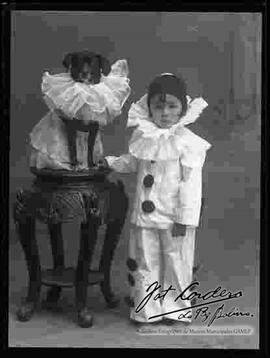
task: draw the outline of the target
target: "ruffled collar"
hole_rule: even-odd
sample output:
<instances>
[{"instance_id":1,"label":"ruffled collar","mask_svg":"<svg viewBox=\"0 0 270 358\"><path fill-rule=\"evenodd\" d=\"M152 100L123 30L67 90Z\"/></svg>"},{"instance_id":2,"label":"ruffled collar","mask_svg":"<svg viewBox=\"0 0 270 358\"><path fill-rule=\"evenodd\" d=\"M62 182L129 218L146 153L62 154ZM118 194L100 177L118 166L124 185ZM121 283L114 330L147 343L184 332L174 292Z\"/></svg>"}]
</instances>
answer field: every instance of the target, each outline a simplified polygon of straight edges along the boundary
<instances>
[{"instance_id":1,"label":"ruffled collar","mask_svg":"<svg viewBox=\"0 0 270 358\"><path fill-rule=\"evenodd\" d=\"M87 84L80 82L75 81L71 76L69 72L58 73L56 74L51 74L47 71L46 70L43 74L42 81L42 91L45 92L54 86L55 88L60 87L65 88L73 86L77 86L78 87L87 93L97 89L99 87L98 85L102 82L104 82L105 76L101 75L101 78L100 83L94 84Z\"/></svg>"},{"instance_id":2,"label":"ruffled collar","mask_svg":"<svg viewBox=\"0 0 270 358\"><path fill-rule=\"evenodd\" d=\"M104 79L102 76L100 84L86 84L74 81L69 73L50 74L49 72L44 72L42 79L42 84L41 88L43 93L50 102L46 101L50 107L56 106L61 108L73 115L84 103L88 103L93 111L100 113L105 110L106 102L106 97L111 96L112 98L114 94L102 91L102 87L104 87Z\"/></svg>"},{"instance_id":3,"label":"ruffled collar","mask_svg":"<svg viewBox=\"0 0 270 358\"><path fill-rule=\"evenodd\" d=\"M130 153L139 159L150 160L169 160L178 158L186 151L192 152L205 151L209 149L211 145L205 140L186 128L185 126L196 121L199 117L201 113L208 105L206 101L200 97L193 100L189 97L187 97L188 103L188 108L186 113L179 121L179 122L168 129L163 129L156 126L150 118L147 103L147 93L137 102L132 104L129 112L127 126L130 127L137 127L133 134L129 144L129 149Z\"/></svg>"},{"instance_id":4,"label":"ruffled collar","mask_svg":"<svg viewBox=\"0 0 270 358\"><path fill-rule=\"evenodd\" d=\"M43 73L41 89L45 100L50 109L60 108L69 118L76 117L77 112L84 104L89 105L91 111L98 115L106 115L108 110L111 118L119 115L124 104L130 93L129 79L127 78L128 70L126 60L117 60L112 66L111 71L107 76L101 75L100 83L94 84L85 84L74 81L69 73L50 74L48 71Z\"/></svg>"}]
</instances>

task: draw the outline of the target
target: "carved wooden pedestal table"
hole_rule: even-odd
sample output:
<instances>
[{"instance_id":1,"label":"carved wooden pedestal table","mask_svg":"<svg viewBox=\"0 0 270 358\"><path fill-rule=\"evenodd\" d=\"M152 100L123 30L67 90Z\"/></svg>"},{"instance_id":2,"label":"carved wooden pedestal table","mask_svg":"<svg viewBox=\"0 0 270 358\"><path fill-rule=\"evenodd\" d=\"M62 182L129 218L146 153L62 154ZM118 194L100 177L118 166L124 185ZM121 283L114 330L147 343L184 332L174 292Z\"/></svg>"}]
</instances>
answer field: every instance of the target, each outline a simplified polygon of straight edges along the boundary
<instances>
[{"instance_id":1,"label":"carved wooden pedestal table","mask_svg":"<svg viewBox=\"0 0 270 358\"><path fill-rule=\"evenodd\" d=\"M60 296L62 288L69 287L75 287L76 304L78 312L78 324L82 327L90 327L93 322L93 316L91 311L87 306L87 290L89 285L99 284L108 307L117 307L118 301L112 291L110 281L110 274L113 257L125 220L128 207L128 201L121 181L117 185L109 182L106 178L107 171L93 168L83 172L74 172L45 169L40 170L32 169L35 178L30 188L17 190L16 201L14 205L14 218L20 242L24 252L29 276L28 295L18 310L17 316L20 321L26 321L30 320L39 301L40 291L42 285L49 287L47 295L47 306L56 304ZM75 268L65 266L62 230L62 224L74 221L79 219L81 223L80 238L80 246L77 264ZM36 220L43 222L48 226L53 258L53 268L45 270L41 268L35 229ZM98 271L90 270L91 261L97 238L97 232L100 224L106 224L106 232Z\"/></svg>"}]
</instances>

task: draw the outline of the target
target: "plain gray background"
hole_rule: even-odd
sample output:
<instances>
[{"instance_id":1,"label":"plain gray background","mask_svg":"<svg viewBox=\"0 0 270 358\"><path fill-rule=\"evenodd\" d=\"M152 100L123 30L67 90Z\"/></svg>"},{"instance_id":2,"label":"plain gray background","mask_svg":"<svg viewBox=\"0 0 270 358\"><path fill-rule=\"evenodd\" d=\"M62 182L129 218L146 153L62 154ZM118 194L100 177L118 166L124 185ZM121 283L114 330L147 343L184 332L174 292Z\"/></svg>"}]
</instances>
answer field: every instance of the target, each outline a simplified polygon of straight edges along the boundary
<instances>
[{"instance_id":1,"label":"plain gray background","mask_svg":"<svg viewBox=\"0 0 270 358\"><path fill-rule=\"evenodd\" d=\"M163 72L182 74L186 79L190 96L202 95L209 104L198 122L189 128L208 140L213 146L208 155L203 174L207 204L202 224L197 233L196 260L203 263L204 268L199 277L202 290L222 285L232 291L243 289L244 296L236 303L240 310L254 313L254 319L230 319L229 324L249 324L258 328L259 274L260 143L261 59L261 15L254 13L181 13L139 12L74 12L12 11L11 51L11 124L10 178L11 204L14 199L15 187L29 185L32 177L28 170L26 140L31 129L47 111L40 92L42 70L56 72L63 71L61 64L63 56L68 52L85 49L102 53L113 62L121 58L128 59L130 71L130 82L132 93L125 106L122 114L113 125L108 126L102 133L106 154L120 154L126 151L130 132L125 129L128 108L146 92L147 86L154 76ZM11 220L10 229L10 300L12 314L23 293L27 278L26 269L21 248L16 240L14 226ZM125 263L129 226L128 218L115 256L113 271L113 282L116 292L123 296L128 292ZM76 261L77 239L77 227L67 227L66 232L66 243L67 261L71 263ZM39 224L38 231L43 265L50 266L51 262L45 228ZM13 320L10 336L13 342L30 339L29 333L26 337ZM131 201L134 190L135 177L121 175ZM255 346L258 342L257 332L244 346ZM127 319L127 315L123 314L120 319ZM240 338L236 337L234 342L239 342ZM234 304L228 303L228 309Z\"/></svg>"}]
</instances>

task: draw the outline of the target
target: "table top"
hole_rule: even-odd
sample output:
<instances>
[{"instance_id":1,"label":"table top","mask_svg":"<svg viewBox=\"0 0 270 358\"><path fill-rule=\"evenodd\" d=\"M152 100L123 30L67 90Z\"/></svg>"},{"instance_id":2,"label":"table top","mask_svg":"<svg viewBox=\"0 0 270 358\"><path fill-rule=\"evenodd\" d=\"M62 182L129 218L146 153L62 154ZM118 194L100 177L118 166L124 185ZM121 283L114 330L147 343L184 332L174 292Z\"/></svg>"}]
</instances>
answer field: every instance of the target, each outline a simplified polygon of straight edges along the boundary
<instances>
[{"instance_id":1,"label":"table top","mask_svg":"<svg viewBox=\"0 0 270 358\"><path fill-rule=\"evenodd\" d=\"M67 170L59 170L43 168L44 169L39 169L32 167L31 166L30 170L34 175L42 177L46 177L65 178L80 178L84 180L88 178L92 178L94 176L106 176L111 170L108 168L102 168L94 167L84 170L73 171Z\"/></svg>"},{"instance_id":2,"label":"table top","mask_svg":"<svg viewBox=\"0 0 270 358\"><path fill-rule=\"evenodd\" d=\"M39 183L51 183L60 184L85 183L90 182L95 183L101 183L106 181L106 177L112 170L108 168L100 168L94 167L87 170L76 171L62 170L42 169L30 168L31 171L35 176Z\"/></svg>"}]
</instances>

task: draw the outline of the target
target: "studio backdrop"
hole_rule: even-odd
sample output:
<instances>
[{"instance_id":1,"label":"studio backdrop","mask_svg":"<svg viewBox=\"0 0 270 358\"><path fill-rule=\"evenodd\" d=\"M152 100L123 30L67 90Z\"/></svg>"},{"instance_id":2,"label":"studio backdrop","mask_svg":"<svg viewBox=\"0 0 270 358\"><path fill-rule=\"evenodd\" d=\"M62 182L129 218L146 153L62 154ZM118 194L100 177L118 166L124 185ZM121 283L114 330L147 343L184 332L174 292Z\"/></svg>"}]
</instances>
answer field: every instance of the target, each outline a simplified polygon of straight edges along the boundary
<instances>
[{"instance_id":1,"label":"studio backdrop","mask_svg":"<svg viewBox=\"0 0 270 358\"><path fill-rule=\"evenodd\" d=\"M132 91L120 117L102 131L105 154L117 155L126 152L131 132L126 129L127 113L131 103L139 99L147 91L147 86L154 76L164 72L180 73L186 80L190 97L201 95L210 104L199 120L189 128L212 144L203 172L204 194L206 202L202 225L198 231L196 246L196 260L202 262L205 270L201 277L203 287L213 288L220 284L231 290L243 290L243 296L237 304L242 310L254 312L254 319L248 323L258 328L259 296L260 183L261 76L261 14L255 13L103 12L13 11L12 16L11 45L10 149L10 181L11 199L15 188L31 178L28 166L26 144L28 135L32 128L48 111L41 94L41 79L44 69L54 73L63 72L62 59L66 53L86 49L103 54L112 62L124 58L128 60L130 84ZM129 224L127 220L114 262L114 287L123 293L128 292L125 263ZM135 176L121 176L131 201L134 191ZM18 274L15 263L12 267L14 278ZM15 237L15 230L11 223L11 236ZM46 243L43 242L43 255L46 255ZM23 281L13 279L22 286Z\"/></svg>"}]
</instances>

